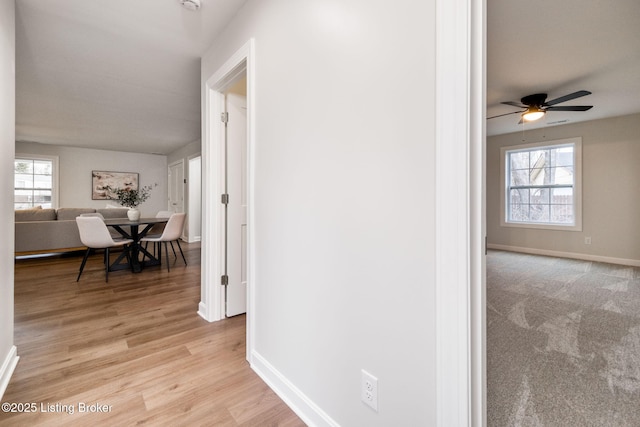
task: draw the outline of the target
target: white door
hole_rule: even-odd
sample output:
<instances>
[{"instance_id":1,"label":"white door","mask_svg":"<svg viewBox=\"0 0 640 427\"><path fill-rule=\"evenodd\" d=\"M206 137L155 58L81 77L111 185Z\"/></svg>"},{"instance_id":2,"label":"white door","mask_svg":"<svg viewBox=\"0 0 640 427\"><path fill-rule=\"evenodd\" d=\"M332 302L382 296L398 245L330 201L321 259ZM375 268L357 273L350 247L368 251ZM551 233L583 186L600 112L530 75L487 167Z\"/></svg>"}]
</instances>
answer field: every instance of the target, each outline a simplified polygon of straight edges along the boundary
<instances>
[{"instance_id":1,"label":"white door","mask_svg":"<svg viewBox=\"0 0 640 427\"><path fill-rule=\"evenodd\" d=\"M168 174L169 196L168 205L168 210L176 213L180 213L184 212L184 163L181 161L169 165Z\"/></svg>"},{"instance_id":2,"label":"white door","mask_svg":"<svg viewBox=\"0 0 640 427\"><path fill-rule=\"evenodd\" d=\"M226 109L228 114L227 131L227 167L226 171L228 202L227 206L226 271L228 278L228 283L226 287L226 317L233 316L246 312L246 291L247 287L246 268L247 241L246 237L247 217L247 205L246 182L247 169L246 152L246 94L231 92L226 94Z\"/></svg>"}]
</instances>

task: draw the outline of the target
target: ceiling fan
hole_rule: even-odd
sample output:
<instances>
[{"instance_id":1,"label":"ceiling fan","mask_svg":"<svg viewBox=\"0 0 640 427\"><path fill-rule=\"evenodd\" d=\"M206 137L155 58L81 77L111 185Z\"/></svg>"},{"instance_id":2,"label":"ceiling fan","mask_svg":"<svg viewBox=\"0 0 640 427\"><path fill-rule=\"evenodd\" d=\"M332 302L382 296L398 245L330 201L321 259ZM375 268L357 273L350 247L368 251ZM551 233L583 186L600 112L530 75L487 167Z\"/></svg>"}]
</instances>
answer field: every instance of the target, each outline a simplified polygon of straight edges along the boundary
<instances>
[{"instance_id":1,"label":"ceiling fan","mask_svg":"<svg viewBox=\"0 0 640 427\"><path fill-rule=\"evenodd\" d=\"M555 105L561 103L591 94L589 91L581 90L546 102L547 94L543 93L529 95L521 98L521 103L513 102L501 102L504 104L520 108L524 108L525 110L508 113L490 117L488 119L500 117L513 114L521 114L521 118L519 124L525 121L534 121L543 117L547 111L587 111L594 106L557 106Z\"/></svg>"}]
</instances>

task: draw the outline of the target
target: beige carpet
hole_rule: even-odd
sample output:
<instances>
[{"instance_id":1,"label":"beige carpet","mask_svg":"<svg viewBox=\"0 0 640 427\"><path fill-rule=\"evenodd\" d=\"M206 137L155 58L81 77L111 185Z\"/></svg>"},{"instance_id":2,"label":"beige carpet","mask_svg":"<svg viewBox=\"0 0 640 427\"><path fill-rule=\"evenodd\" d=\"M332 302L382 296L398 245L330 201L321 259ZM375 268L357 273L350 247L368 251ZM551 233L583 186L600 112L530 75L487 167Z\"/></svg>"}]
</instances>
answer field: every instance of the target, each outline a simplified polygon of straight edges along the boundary
<instances>
[{"instance_id":1,"label":"beige carpet","mask_svg":"<svg viewBox=\"0 0 640 427\"><path fill-rule=\"evenodd\" d=\"M487 372L488 426L640 426L640 268L497 251L489 251L487 258Z\"/></svg>"}]
</instances>

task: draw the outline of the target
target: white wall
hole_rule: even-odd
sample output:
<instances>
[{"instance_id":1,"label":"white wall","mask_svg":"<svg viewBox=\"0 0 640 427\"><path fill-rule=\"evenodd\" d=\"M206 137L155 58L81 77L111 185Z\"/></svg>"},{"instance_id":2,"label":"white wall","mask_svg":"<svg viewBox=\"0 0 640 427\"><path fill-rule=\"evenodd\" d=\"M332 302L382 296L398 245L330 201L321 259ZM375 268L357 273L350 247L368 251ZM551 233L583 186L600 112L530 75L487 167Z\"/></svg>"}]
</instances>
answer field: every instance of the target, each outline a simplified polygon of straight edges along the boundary
<instances>
[{"instance_id":1,"label":"white wall","mask_svg":"<svg viewBox=\"0 0 640 427\"><path fill-rule=\"evenodd\" d=\"M143 216L154 216L158 211L167 209L167 157L159 155L101 150L60 146L27 142L15 142L15 149L17 153L26 154L42 154L59 156L59 207L77 207L104 208L108 204L117 205L117 201L91 200L92 180L92 170L131 172L139 173L139 182L140 186L159 184L153 188L149 199L139 207Z\"/></svg>"},{"instance_id":2,"label":"white wall","mask_svg":"<svg viewBox=\"0 0 640 427\"><path fill-rule=\"evenodd\" d=\"M640 209L640 195L638 191L640 180L640 114L564 125L492 137L488 139L487 150L487 219L488 243L544 251L556 251L591 259L608 259L615 262L640 264L640 228L638 220ZM582 209L583 231L565 231L524 229L500 226L500 147L523 143L563 139L572 137L582 137L583 171L583 205ZM585 237L591 237L592 245L585 245Z\"/></svg>"},{"instance_id":3,"label":"white wall","mask_svg":"<svg viewBox=\"0 0 640 427\"><path fill-rule=\"evenodd\" d=\"M2 275L0 282L0 401L16 362L13 340L14 295L14 261L13 257L14 237L14 226L13 199L5 195L13 194L13 171L15 127L15 22L14 1L0 1L0 190L5 197L0 199L0 238L2 242L0 246L0 271Z\"/></svg>"},{"instance_id":4,"label":"white wall","mask_svg":"<svg viewBox=\"0 0 640 427\"><path fill-rule=\"evenodd\" d=\"M436 426L434 197L435 113L435 2L368 0L251 0L218 38L203 59L203 83L250 38L255 37L255 230L255 326L255 354L273 369L268 375L278 375L332 420L342 426ZM379 413L374 412L360 401L360 370L364 368L379 378Z\"/></svg>"}]
</instances>

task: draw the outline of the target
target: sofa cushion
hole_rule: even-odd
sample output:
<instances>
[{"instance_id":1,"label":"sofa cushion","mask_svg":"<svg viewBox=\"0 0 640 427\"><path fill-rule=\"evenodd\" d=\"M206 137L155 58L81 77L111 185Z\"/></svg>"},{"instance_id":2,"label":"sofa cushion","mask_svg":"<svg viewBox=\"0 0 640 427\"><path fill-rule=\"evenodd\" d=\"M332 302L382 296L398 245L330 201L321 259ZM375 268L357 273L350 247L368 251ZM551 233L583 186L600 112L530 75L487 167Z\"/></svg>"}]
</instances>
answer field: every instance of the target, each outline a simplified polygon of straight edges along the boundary
<instances>
[{"instance_id":1,"label":"sofa cushion","mask_svg":"<svg viewBox=\"0 0 640 427\"><path fill-rule=\"evenodd\" d=\"M106 208L102 209L98 209L96 210L97 212L102 214L105 219L118 218L126 218L127 214L128 208Z\"/></svg>"},{"instance_id":2,"label":"sofa cushion","mask_svg":"<svg viewBox=\"0 0 640 427\"><path fill-rule=\"evenodd\" d=\"M73 220L82 214L89 213L95 213L95 209L91 208L59 208L57 211L57 220Z\"/></svg>"},{"instance_id":3,"label":"sofa cushion","mask_svg":"<svg viewBox=\"0 0 640 427\"><path fill-rule=\"evenodd\" d=\"M56 220L56 209L46 209L38 208L36 209L31 209L15 210L15 222L38 221L45 221Z\"/></svg>"}]
</instances>

